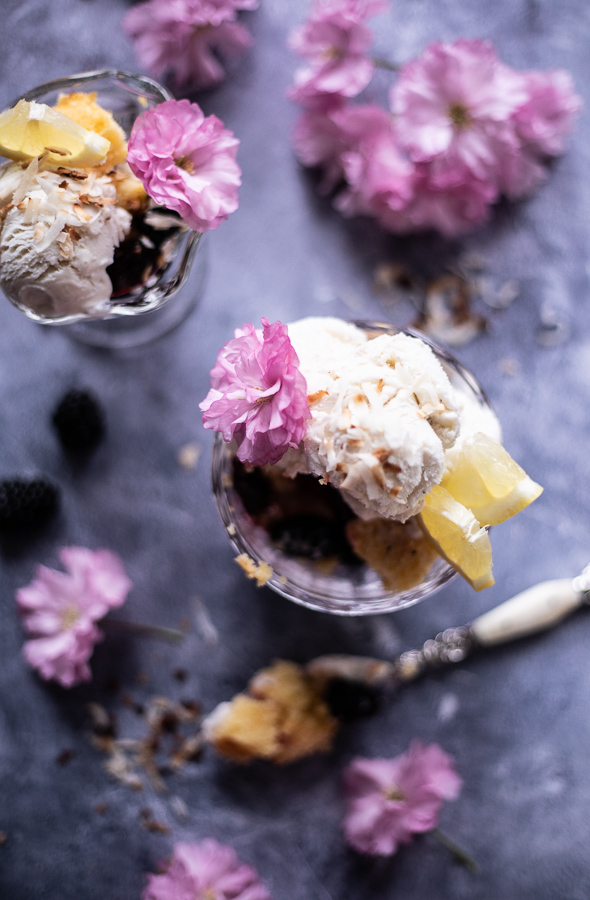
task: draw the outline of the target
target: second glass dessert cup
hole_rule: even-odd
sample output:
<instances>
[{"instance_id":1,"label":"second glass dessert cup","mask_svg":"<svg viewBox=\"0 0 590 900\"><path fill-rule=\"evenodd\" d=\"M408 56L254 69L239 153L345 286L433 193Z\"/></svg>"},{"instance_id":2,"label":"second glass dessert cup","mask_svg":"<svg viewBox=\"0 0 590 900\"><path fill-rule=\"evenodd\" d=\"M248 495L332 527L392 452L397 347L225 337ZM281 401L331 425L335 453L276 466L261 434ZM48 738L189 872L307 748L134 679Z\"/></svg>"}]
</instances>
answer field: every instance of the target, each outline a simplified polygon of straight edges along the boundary
<instances>
[{"instance_id":1,"label":"second glass dessert cup","mask_svg":"<svg viewBox=\"0 0 590 900\"><path fill-rule=\"evenodd\" d=\"M234 480L235 447L226 444L217 433L213 450L212 471L212 485L220 515L231 542L238 553L246 555L256 566L265 563L273 569L266 584L279 595L309 608L338 615L353 616L380 614L406 608L434 594L458 573L438 554L419 583L402 590L388 590L377 573L364 563L351 565L341 563L331 566L287 554L274 542L266 529L256 524L246 510ZM454 389L485 412L493 413L485 394L472 374L451 355L420 333L411 331L402 332L419 338L430 346L449 378ZM399 333L400 329L384 324L358 321L353 323L374 335Z\"/></svg>"},{"instance_id":2,"label":"second glass dessert cup","mask_svg":"<svg viewBox=\"0 0 590 900\"><path fill-rule=\"evenodd\" d=\"M174 214L163 211L169 219L170 233L162 243L158 260L142 283L113 293L107 310L95 315L87 311L57 314L41 306L31 310L16 293L7 295L9 300L29 318L44 325L65 326L67 334L85 343L102 347L123 348L143 344L163 335L177 326L192 312L202 293L207 271L206 246L203 241L204 235L187 228ZM149 78L115 70L99 70L47 82L26 92L19 99L54 105L61 93L96 92L98 104L111 112L128 137L135 119L146 110L173 97L165 88ZM117 264L125 268L125 257L118 257Z\"/></svg>"}]
</instances>

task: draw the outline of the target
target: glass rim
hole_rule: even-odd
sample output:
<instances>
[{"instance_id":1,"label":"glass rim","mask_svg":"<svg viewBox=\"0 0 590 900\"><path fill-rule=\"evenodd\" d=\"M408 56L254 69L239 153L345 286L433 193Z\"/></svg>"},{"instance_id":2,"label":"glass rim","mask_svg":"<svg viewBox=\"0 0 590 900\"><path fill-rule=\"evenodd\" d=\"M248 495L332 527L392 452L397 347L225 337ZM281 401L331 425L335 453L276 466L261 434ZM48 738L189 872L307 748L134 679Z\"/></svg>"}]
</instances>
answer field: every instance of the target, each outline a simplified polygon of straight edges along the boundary
<instances>
[{"instance_id":1,"label":"glass rim","mask_svg":"<svg viewBox=\"0 0 590 900\"><path fill-rule=\"evenodd\" d=\"M37 312L16 298L6 295L11 303L29 318L39 324L56 327L95 320L100 321L140 316L162 308L186 282L196 253L205 234L189 229L179 217L179 231L174 236L174 247L169 258L158 272L154 273L147 282L111 299L105 314L93 315L87 311L72 312L54 317L50 317ZM10 108L21 100L36 101L48 95L81 87L99 86L100 82L111 82L111 88L117 88L135 98L144 98L148 104L147 108L175 98L167 88L151 77L112 68L92 70L50 80L42 83L23 93L6 108Z\"/></svg>"},{"instance_id":2,"label":"glass rim","mask_svg":"<svg viewBox=\"0 0 590 900\"><path fill-rule=\"evenodd\" d=\"M7 108L14 106L19 100L23 99L28 101L35 100L40 96L65 89L74 84L91 84L98 81L110 79L121 84L126 90L139 96L147 93L155 98L161 98L156 102L163 102L174 98L171 92L163 85L148 76L141 75L117 69L97 69L62 77L44 82L19 95Z\"/></svg>"},{"instance_id":3,"label":"glass rim","mask_svg":"<svg viewBox=\"0 0 590 900\"><path fill-rule=\"evenodd\" d=\"M251 520L242 505L239 497L228 481L231 476L230 464L235 453L232 447L224 442L221 434L217 433L214 441L211 470L212 486L219 513L231 543L239 554L247 554L255 563L266 562L272 567L272 573L266 584L276 593L298 604L317 611L344 616L376 615L407 608L434 594L459 573L441 556L436 559L424 580L414 587L404 591L388 591L382 586L378 596L334 596L323 590L298 584L281 572L276 571L272 560L287 559L286 555L272 549L272 542L266 532ZM392 334L404 333L426 342L440 359L463 383L481 405L493 411L486 394L470 371L448 352L418 330L397 328L394 324L361 320L348 320L366 330ZM256 529L266 535L267 558L257 549L252 539L258 537ZM249 523L249 532L245 533L241 525L247 519ZM295 568L296 558L291 558L293 565L289 568Z\"/></svg>"}]
</instances>

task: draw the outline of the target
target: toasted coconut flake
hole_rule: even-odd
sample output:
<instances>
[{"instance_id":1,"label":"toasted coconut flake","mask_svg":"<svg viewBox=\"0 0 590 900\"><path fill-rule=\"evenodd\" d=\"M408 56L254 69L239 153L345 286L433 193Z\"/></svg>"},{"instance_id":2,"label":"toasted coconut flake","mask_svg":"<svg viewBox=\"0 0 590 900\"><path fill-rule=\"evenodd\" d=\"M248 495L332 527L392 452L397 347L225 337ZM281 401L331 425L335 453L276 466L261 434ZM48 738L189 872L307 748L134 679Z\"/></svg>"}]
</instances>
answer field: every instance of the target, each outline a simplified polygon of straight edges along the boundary
<instances>
[{"instance_id":1,"label":"toasted coconut flake","mask_svg":"<svg viewBox=\"0 0 590 900\"><path fill-rule=\"evenodd\" d=\"M324 390L318 390L313 394L309 394L307 397L308 404L311 406L317 402L323 397L328 395L328 391Z\"/></svg>"},{"instance_id":2,"label":"toasted coconut flake","mask_svg":"<svg viewBox=\"0 0 590 900\"><path fill-rule=\"evenodd\" d=\"M216 647L219 643L219 634L217 629L210 618L209 612L202 598L196 596L193 598L194 614L194 619L197 630L205 643L211 647Z\"/></svg>"}]
</instances>

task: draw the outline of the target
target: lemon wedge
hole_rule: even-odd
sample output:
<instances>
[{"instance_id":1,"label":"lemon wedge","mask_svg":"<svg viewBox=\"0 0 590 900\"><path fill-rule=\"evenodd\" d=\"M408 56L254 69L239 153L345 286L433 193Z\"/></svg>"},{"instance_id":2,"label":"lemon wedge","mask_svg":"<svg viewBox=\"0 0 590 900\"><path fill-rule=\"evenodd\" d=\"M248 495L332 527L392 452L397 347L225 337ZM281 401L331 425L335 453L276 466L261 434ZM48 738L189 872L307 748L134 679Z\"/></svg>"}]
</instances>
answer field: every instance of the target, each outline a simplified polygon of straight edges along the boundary
<instances>
[{"instance_id":1,"label":"lemon wedge","mask_svg":"<svg viewBox=\"0 0 590 900\"><path fill-rule=\"evenodd\" d=\"M444 487L436 485L425 498L425 504L418 518L423 529L435 546L441 556L467 580L474 590L479 591L494 584L492 572L492 551L487 529L481 526L471 511L452 497Z\"/></svg>"},{"instance_id":2,"label":"lemon wedge","mask_svg":"<svg viewBox=\"0 0 590 900\"><path fill-rule=\"evenodd\" d=\"M53 167L82 168L90 167L102 161L108 152L110 145L109 140L83 127L60 112L44 104L20 100L16 106L0 114L0 155L16 161L29 161L36 157L44 156L45 164Z\"/></svg>"},{"instance_id":3,"label":"lemon wedge","mask_svg":"<svg viewBox=\"0 0 590 900\"><path fill-rule=\"evenodd\" d=\"M455 466L446 473L441 483L454 499L469 508L481 526L490 526L500 524L531 504L542 492L542 487L532 480L501 445L484 433L477 433L465 440Z\"/></svg>"}]
</instances>

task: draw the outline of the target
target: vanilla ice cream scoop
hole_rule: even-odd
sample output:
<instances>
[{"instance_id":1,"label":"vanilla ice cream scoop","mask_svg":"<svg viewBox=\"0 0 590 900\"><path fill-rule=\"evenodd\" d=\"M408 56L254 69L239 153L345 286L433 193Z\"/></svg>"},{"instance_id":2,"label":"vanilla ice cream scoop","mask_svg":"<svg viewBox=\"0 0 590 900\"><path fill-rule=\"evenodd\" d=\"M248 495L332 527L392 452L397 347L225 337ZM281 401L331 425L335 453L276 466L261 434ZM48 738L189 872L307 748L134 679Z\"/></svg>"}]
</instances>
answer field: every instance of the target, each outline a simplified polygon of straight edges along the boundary
<instances>
[{"instance_id":1,"label":"vanilla ice cream scoop","mask_svg":"<svg viewBox=\"0 0 590 900\"><path fill-rule=\"evenodd\" d=\"M78 314L102 316L107 311L113 286L105 269L113 262L114 251L130 229L131 215L127 210L115 205L116 191L111 179L92 171L57 171L39 170L39 160L35 159L26 167L16 161L0 166L0 285L13 302L41 317L57 319Z\"/></svg>"},{"instance_id":2,"label":"vanilla ice cream scoop","mask_svg":"<svg viewBox=\"0 0 590 900\"><path fill-rule=\"evenodd\" d=\"M311 473L340 489L352 509L364 519L379 516L404 521L421 511L426 493L441 480L445 467L445 451L453 445L459 433L460 422L455 395L447 375L430 347L419 339L405 334L383 334L373 339L360 327L331 318L307 318L289 325L289 337L299 357L301 370L307 381L311 416L304 439L299 449L289 451L277 465L286 474Z\"/></svg>"}]
</instances>

